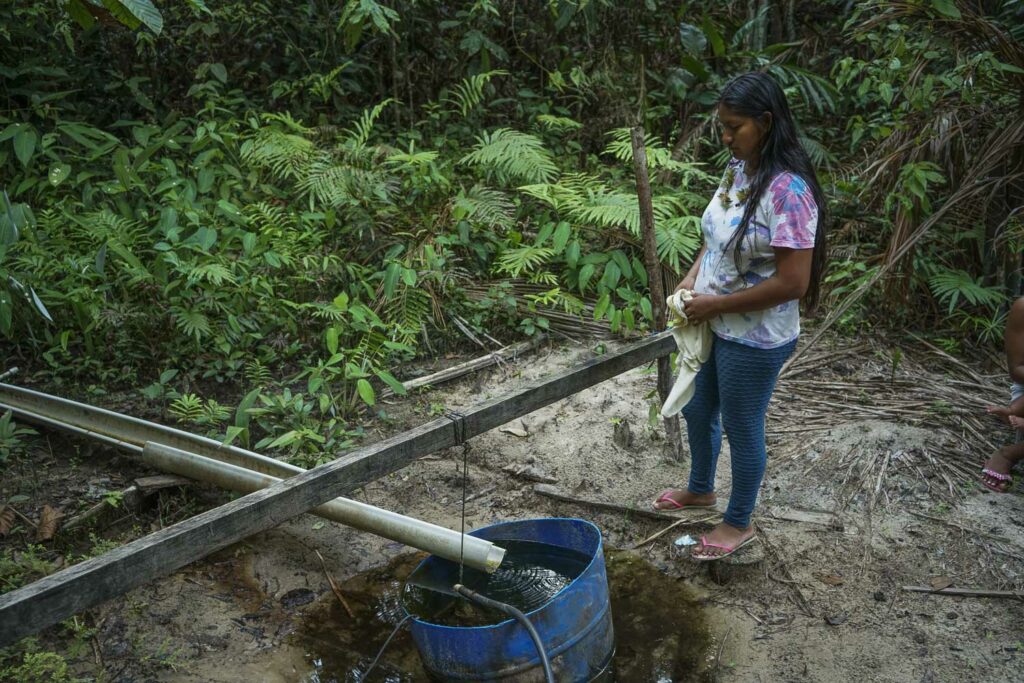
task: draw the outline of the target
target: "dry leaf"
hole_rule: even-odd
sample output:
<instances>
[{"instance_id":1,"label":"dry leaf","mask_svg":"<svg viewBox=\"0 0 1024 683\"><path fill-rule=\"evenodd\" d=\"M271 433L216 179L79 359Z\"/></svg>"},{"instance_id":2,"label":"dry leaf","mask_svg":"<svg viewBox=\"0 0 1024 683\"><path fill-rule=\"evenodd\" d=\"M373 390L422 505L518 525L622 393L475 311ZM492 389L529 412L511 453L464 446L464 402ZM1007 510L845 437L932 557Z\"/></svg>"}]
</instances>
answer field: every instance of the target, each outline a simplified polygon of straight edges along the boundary
<instances>
[{"instance_id":1,"label":"dry leaf","mask_svg":"<svg viewBox=\"0 0 1024 683\"><path fill-rule=\"evenodd\" d=\"M818 576L819 580L828 585L835 586L843 585L845 581L842 577L834 574L830 574Z\"/></svg>"},{"instance_id":2,"label":"dry leaf","mask_svg":"<svg viewBox=\"0 0 1024 683\"><path fill-rule=\"evenodd\" d=\"M15 519L15 514L13 508L5 504L0 510L0 536L6 536L10 531Z\"/></svg>"},{"instance_id":3,"label":"dry leaf","mask_svg":"<svg viewBox=\"0 0 1024 683\"><path fill-rule=\"evenodd\" d=\"M48 505L45 505L41 513L37 528L37 541L43 541L50 540L56 532L58 525L58 521L63 515Z\"/></svg>"},{"instance_id":4,"label":"dry leaf","mask_svg":"<svg viewBox=\"0 0 1024 683\"><path fill-rule=\"evenodd\" d=\"M937 576L930 579L930 584L933 589L937 591L942 590L951 586L953 582L948 576Z\"/></svg>"},{"instance_id":5,"label":"dry leaf","mask_svg":"<svg viewBox=\"0 0 1024 683\"><path fill-rule=\"evenodd\" d=\"M501 431L522 438L528 437L530 433L523 429L515 427L505 427L499 430Z\"/></svg>"}]
</instances>

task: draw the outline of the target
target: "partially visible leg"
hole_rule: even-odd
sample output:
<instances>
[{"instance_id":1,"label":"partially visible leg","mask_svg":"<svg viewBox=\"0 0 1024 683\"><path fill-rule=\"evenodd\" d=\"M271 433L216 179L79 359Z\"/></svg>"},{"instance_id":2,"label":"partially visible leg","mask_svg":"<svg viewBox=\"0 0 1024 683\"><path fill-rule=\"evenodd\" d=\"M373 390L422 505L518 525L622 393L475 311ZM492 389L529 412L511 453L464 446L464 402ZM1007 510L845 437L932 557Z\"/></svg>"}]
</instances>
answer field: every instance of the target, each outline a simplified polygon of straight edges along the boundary
<instances>
[{"instance_id":1,"label":"partially visible leg","mask_svg":"<svg viewBox=\"0 0 1024 683\"><path fill-rule=\"evenodd\" d=\"M998 492L1005 492L1010 486L1012 481L1009 477L1012 469L1016 463L1024 459L1024 442L1019 442L1000 449L984 463L982 483L987 487ZM1003 476L994 476L998 474Z\"/></svg>"},{"instance_id":2,"label":"partially visible leg","mask_svg":"<svg viewBox=\"0 0 1024 683\"><path fill-rule=\"evenodd\" d=\"M691 401L681 410L687 426L687 435L691 457L691 473L687 490L671 489L664 491L654 505L655 509L662 510L678 509L683 506L710 505L715 504L714 485L716 465L721 446L721 427L719 417L718 380L713 352L702 366L695 379L695 391ZM713 338L713 343L718 344L717 338Z\"/></svg>"},{"instance_id":3,"label":"partially visible leg","mask_svg":"<svg viewBox=\"0 0 1024 683\"><path fill-rule=\"evenodd\" d=\"M716 347L716 357L719 385L722 424L729 439L732 468L732 491L728 508L723 520L707 537L707 542L732 547L753 535L750 521L764 472L767 458L764 429L765 415L780 369L795 347L795 342L776 349L758 349L731 342L723 342L720 349ZM721 554L720 549L700 546L695 551L702 556Z\"/></svg>"},{"instance_id":4,"label":"partially visible leg","mask_svg":"<svg viewBox=\"0 0 1024 683\"><path fill-rule=\"evenodd\" d=\"M693 398L682 411L687 427L687 435L691 456L691 468L688 490L694 493L711 493L714 489L716 466L721 447L722 433L719 412L719 380L714 350L723 342L719 339L713 337L713 348L708 360L702 367L695 380L695 392Z\"/></svg>"},{"instance_id":5,"label":"partially visible leg","mask_svg":"<svg viewBox=\"0 0 1024 683\"><path fill-rule=\"evenodd\" d=\"M989 412L999 416L1017 430L1015 444L1001 448L983 464L982 484L993 491L1000 492L1006 492L1012 484L1011 471L1015 464L1024 458L1024 419L1018 416L1024 412L1024 386L1014 383L1011 387L1010 405L1008 409L990 409Z\"/></svg>"}]
</instances>

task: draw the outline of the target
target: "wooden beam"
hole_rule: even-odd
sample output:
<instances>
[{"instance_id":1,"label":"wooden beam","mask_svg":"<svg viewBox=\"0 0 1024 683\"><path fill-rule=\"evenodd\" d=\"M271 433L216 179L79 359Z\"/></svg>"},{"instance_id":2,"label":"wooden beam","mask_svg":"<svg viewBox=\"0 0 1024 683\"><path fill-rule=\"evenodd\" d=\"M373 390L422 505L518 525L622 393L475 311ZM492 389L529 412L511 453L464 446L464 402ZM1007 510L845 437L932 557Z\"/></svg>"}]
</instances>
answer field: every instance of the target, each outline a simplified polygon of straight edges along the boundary
<instances>
[{"instance_id":1,"label":"wooden beam","mask_svg":"<svg viewBox=\"0 0 1024 683\"><path fill-rule=\"evenodd\" d=\"M441 418L380 442L355 450L337 459L132 542L0 596L0 648L173 571L233 543L270 528L403 467L422 456L456 444L676 350L670 333L660 333L618 352L599 357L530 384L507 395L464 410L461 419Z\"/></svg>"}]
</instances>

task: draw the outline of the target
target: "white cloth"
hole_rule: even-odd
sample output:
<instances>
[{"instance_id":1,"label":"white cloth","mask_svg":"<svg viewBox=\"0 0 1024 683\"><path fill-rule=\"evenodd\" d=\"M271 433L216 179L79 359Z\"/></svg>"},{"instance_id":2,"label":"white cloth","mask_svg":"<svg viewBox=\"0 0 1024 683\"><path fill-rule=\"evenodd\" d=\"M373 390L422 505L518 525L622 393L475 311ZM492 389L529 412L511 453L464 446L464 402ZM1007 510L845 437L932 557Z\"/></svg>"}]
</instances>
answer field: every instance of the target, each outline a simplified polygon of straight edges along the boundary
<instances>
[{"instance_id":1,"label":"white cloth","mask_svg":"<svg viewBox=\"0 0 1024 683\"><path fill-rule=\"evenodd\" d=\"M678 348L677 359L678 375L661 412L662 417L669 417L676 414L686 406L693 396L695 389L694 383L701 366L709 357L712 347L712 332L708 323L691 324L686 318L684 303L694 296L690 290L683 289L676 292L666 299L671 317L671 331Z\"/></svg>"}]
</instances>

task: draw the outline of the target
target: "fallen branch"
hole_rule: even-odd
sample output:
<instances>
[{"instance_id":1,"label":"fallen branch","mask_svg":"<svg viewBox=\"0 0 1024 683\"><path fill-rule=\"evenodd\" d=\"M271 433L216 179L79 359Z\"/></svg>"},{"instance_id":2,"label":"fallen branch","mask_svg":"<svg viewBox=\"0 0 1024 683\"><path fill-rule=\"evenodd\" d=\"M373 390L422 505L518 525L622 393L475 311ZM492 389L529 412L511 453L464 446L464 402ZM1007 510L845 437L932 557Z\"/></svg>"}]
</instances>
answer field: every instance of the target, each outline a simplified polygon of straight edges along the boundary
<instances>
[{"instance_id":1,"label":"fallen branch","mask_svg":"<svg viewBox=\"0 0 1024 683\"><path fill-rule=\"evenodd\" d=\"M655 519L670 520L676 521L680 518L676 515L638 508L607 502L570 496L549 485L543 484L538 484L533 487L533 492L539 495L570 503L622 513L637 515Z\"/></svg>"},{"instance_id":2,"label":"fallen branch","mask_svg":"<svg viewBox=\"0 0 1024 683\"><path fill-rule=\"evenodd\" d=\"M844 525L842 520L832 513L811 511L782 509L778 511L774 510L770 512L771 518L779 520L821 525L837 531L844 531Z\"/></svg>"},{"instance_id":3,"label":"fallen branch","mask_svg":"<svg viewBox=\"0 0 1024 683\"><path fill-rule=\"evenodd\" d=\"M468 503L472 501L487 495L492 492L496 490L497 486L493 485L482 490L470 495L465 498L465 502ZM454 503L455 502L459 502L457 499Z\"/></svg>"},{"instance_id":4,"label":"fallen branch","mask_svg":"<svg viewBox=\"0 0 1024 683\"><path fill-rule=\"evenodd\" d=\"M632 549L637 549L658 538L673 529L684 524L695 525L712 521L718 518L718 515L713 515L695 519L681 518L659 531L634 545Z\"/></svg>"},{"instance_id":5,"label":"fallen branch","mask_svg":"<svg viewBox=\"0 0 1024 683\"><path fill-rule=\"evenodd\" d=\"M327 568L324 558L318 550L314 550L320 562L324 572L333 592L341 605L348 615L350 619L355 619L354 613L341 592L333 576Z\"/></svg>"},{"instance_id":6,"label":"fallen branch","mask_svg":"<svg viewBox=\"0 0 1024 683\"><path fill-rule=\"evenodd\" d=\"M946 520L921 513L908 510L909 514L914 516L931 520L962 531L972 535L984 537L1003 543L1008 543L1009 539L999 536L983 532Z\"/></svg>"},{"instance_id":7,"label":"fallen branch","mask_svg":"<svg viewBox=\"0 0 1024 683\"><path fill-rule=\"evenodd\" d=\"M773 557L775 561L785 575L785 580L774 577L770 572L766 575L774 580L792 585L797 605L806 616L814 616L813 611L801 588L801 583L795 580L784 558L771 541L766 529L759 524L755 524L756 531L759 535L763 545Z\"/></svg>"},{"instance_id":8,"label":"fallen branch","mask_svg":"<svg viewBox=\"0 0 1024 683\"><path fill-rule=\"evenodd\" d=\"M508 359L515 359L521 354L534 349L542 343L547 337L542 334L538 334L530 340L504 348L480 357L429 375L403 382L403 386L408 391L427 386L431 386L446 382L501 362ZM390 390L382 391L382 396L394 395Z\"/></svg>"},{"instance_id":9,"label":"fallen branch","mask_svg":"<svg viewBox=\"0 0 1024 683\"><path fill-rule=\"evenodd\" d=\"M1009 591L978 589L946 588L940 590L936 590L928 586L902 586L903 591L927 593L938 595L945 595L967 597L981 597L1004 598L1024 599L1024 591Z\"/></svg>"}]
</instances>

